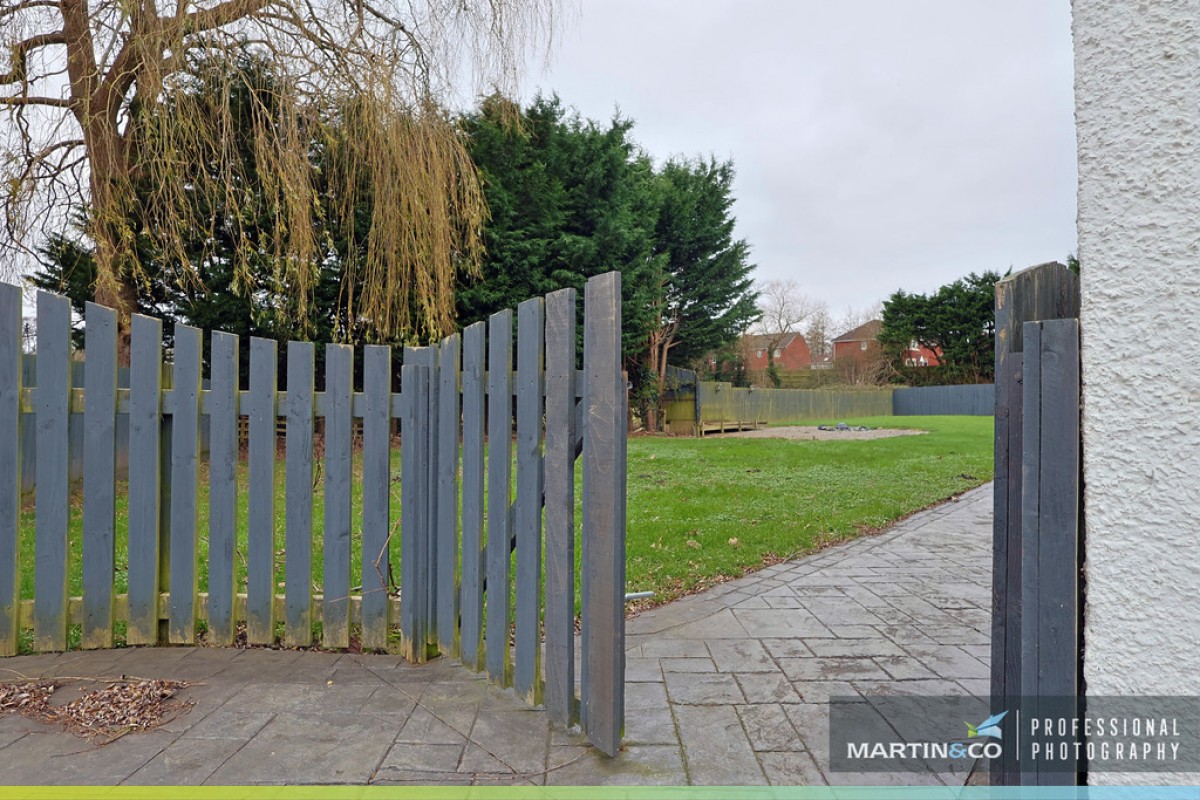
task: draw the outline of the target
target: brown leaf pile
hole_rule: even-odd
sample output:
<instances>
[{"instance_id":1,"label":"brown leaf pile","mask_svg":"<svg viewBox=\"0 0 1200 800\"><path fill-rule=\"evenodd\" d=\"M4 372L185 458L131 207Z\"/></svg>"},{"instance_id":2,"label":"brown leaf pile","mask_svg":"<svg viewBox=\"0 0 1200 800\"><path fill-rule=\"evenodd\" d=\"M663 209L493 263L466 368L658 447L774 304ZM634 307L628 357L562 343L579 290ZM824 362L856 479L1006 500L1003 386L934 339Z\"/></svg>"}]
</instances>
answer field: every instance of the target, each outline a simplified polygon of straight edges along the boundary
<instances>
[{"instance_id":1,"label":"brown leaf pile","mask_svg":"<svg viewBox=\"0 0 1200 800\"><path fill-rule=\"evenodd\" d=\"M174 699L177 692L188 686L185 682L164 680L116 681L103 688L90 692L58 708L50 703L50 697L61 684L49 681L12 684L0 684L0 713L16 713L49 724L59 724L76 735L105 745L131 732L151 730L187 711L194 705L194 701L181 701Z\"/></svg>"},{"instance_id":2,"label":"brown leaf pile","mask_svg":"<svg viewBox=\"0 0 1200 800\"><path fill-rule=\"evenodd\" d=\"M48 681L35 681L18 683L0 684L0 713L17 713L30 718L42 718L51 711L50 698L59 684Z\"/></svg>"}]
</instances>

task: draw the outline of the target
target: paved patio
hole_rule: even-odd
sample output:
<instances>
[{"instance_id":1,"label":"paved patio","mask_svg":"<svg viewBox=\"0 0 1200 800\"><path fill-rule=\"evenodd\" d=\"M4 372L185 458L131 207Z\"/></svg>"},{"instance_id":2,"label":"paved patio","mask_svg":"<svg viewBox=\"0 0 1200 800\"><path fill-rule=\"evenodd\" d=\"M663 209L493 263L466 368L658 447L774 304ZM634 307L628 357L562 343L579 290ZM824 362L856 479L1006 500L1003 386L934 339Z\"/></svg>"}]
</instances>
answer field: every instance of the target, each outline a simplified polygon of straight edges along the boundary
<instances>
[{"instance_id":1,"label":"paved patio","mask_svg":"<svg viewBox=\"0 0 1200 800\"><path fill-rule=\"evenodd\" d=\"M606 759L577 735L555 729L543 715L453 663L438 661L414 668L397 657L232 649L148 648L12 658L0 661L0 680L24 676L134 676L195 682L182 696L195 702L195 708L161 728L97 747L69 734L13 715L0 717L0 785L39 784L594 784L693 784L959 783L965 774L836 774L828 771L828 696L859 694L988 694L988 645L990 625L991 484L934 509L915 515L885 532L770 568L639 616L628 623L626 749L617 759Z\"/></svg>"}]
</instances>

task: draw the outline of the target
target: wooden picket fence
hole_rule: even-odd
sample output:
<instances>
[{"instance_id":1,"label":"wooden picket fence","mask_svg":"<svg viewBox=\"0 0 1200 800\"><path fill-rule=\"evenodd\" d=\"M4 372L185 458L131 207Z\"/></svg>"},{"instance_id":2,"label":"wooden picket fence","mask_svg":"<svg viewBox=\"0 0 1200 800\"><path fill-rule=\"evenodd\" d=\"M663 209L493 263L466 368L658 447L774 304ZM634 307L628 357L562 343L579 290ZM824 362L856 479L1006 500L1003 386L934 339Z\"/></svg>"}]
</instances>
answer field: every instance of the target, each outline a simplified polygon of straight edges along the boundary
<instances>
[{"instance_id":1,"label":"wooden picket fence","mask_svg":"<svg viewBox=\"0 0 1200 800\"><path fill-rule=\"evenodd\" d=\"M357 623L364 649L386 649L398 626L400 652L417 663L439 652L491 677L566 725L578 721L597 748L615 755L623 726L626 394L621 367L621 275L611 273L589 279L585 290L583 370L577 370L577 296L572 288L524 302L517 309L514 371L513 312L504 310L433 347L404 349L399 392L394 392L391 348L367 345L362 356L362 392L355 391L352 347L326 344L324 392L314 391L314 343L287 342L285 392L278 389L276 341L251 339L248 389L239 388L238 336L211 333L209 389L202 389L202 331L184 325L174 328L173 386L163 387L163 323L143 315L132 318L129 389L117 389L117 316L112 310L89 303L85 316L85 386L71 389L70 305L65 297L38 293L36 386L22 388L20 288L0 283L0 579L0 655L16 654L22 638L37 652L65 650L69 624L82 626L82 648L112 647L115 621L125 621L127 644L195 644L199 619L207 623L206 641L232 644L240 622L250 643L271 643L281 622L286 645L312 646L314 623L321 622L321 646L346 648ZM21 426L36 424L34 597L20 597ZM68 419L73 412L83 417L82 597L68 597L70 502ZM128 594L116 594L115 435L117 415L128 415ZM323 419L323 587L313 591L314 422ZM277 422L285 419L284 592L276 594L274 485L277 466ZM354 420L361 420L361 564L351 564ZM199 424L208 417L208 530L198 527ZM400 520L398 542L390 526L392 420L400 421ZM237 584L238 493L246 492L245 591ZM576 574L575 459L582 458L581 576ZM247 487L238 486L239 422L248 426ZM576 669L576 583L581 580L582 669ZM198 564L200 536L208 536L208 565ZM389 590L397 548L400 592ZM207 591L200 591L200 566L207 566ZM516 492L513 497L514 400Z\"/></svg>"}]
</instances>

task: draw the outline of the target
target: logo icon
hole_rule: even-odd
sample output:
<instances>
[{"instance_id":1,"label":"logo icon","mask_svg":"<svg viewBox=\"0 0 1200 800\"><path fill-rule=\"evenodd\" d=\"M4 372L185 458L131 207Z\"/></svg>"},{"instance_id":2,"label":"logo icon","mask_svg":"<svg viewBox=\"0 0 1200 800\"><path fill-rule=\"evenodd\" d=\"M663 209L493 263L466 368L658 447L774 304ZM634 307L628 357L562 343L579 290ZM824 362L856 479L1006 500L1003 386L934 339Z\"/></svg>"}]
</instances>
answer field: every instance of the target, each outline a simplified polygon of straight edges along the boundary
<instances>
[{"instance_id":1,"label":"logo icon","mask_svg":"<svg viewBox=\"0 0 1200 800\"><path fill-rule=\"evenodd\" d=\"M989 737L998 739L1002 739L1002 732L999 726L1000 721L1007 715L1008 711L1002 711L989 717L979 724L974 726L969 723L965 723L968 730L968 738Z\"/></svg>"}]
</instances>

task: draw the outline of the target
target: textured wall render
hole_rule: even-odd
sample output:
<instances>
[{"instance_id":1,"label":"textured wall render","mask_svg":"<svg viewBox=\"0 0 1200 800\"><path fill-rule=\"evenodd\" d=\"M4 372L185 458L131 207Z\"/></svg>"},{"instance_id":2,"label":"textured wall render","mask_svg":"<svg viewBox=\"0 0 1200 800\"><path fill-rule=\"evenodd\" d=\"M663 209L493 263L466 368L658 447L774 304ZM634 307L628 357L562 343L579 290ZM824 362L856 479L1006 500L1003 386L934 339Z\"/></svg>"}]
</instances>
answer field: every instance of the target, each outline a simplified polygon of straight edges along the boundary
<instances>
[{"instance_id":1,"label":"textured wall render","mask_svg":"<svg viewBox=\"0 0 1200 800\"><path fill-rule=\"evenodd\" d=\"M1075 0L1073 4L1079 168L1079 253L1082 264L1082 302L1087 585L1084 670L1088 694L1200 694L1200 1ZM1200 781L1200 776L1091 774L1092 782Z\"/></svg>"}]
</instances>

